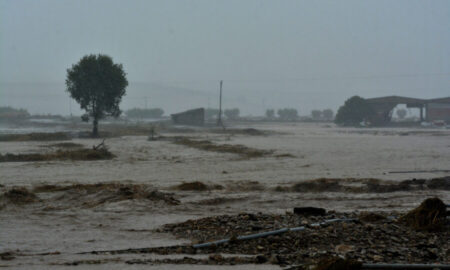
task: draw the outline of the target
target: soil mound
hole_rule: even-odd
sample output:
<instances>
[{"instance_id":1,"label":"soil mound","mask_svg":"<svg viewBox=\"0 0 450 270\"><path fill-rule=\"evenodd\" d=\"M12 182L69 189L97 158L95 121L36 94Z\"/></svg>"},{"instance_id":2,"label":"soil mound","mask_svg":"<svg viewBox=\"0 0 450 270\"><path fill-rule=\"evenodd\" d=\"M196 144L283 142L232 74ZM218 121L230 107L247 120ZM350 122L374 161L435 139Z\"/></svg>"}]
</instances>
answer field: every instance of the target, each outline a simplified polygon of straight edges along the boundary
<instances>
[{"instance_id":1,"label":"soil mound","mask_svg":"<svg viewBox=\"0 0 450 270\"><path fill-rule=\"evenodd\" d=\"M441 230L445 227L446 219L446 205L438 198L429 198L422 202L420 206L412 210L402 217L401 217L399 221L405 224L418 230L425 230L432 231Z\"/></svg>"},{"instance_id":2,"label":"soil mound","mask_svg":"<svg viewBox=\"0 0 450 270\"><path fill-rule=\"evenodd\" d=\"M343 259L338 257L335 257L331 258L325 259L319 262L316 267L313 268L313 270L357 270L361 269L362 263L349 259Z\"/></svg>"},{"instance_id":3,"label":"soil mound","mask_svg":"<svg viewBox=\"0 0 450 270\"><path fill-rule=\"evenodd\" d=\"M3 197L10 201L11 203L18 204L26 204L38 201L38 197L33 193L22 187L19 187L11 189L3 194Z\"/></svg>"}]
</instances>

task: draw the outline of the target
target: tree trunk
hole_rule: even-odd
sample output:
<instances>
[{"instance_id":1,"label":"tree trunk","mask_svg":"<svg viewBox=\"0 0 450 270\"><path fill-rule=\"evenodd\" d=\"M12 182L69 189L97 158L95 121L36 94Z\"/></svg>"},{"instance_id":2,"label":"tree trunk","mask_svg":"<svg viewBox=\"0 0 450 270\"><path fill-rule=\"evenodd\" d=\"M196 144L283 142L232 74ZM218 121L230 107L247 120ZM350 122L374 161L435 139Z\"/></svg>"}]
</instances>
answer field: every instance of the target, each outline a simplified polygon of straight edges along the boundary
<instances>
[{"instance_id":1,"label":"tree trunk","mask_svg":"<svg viewBox=\"0 0 450 270\"><path fill-rule=\"evenodd\" d=\"M92 136L94 137L98 137L98 119L96 118L94 118L93 123L93 127Z\"/></svg>"}]
</instances>

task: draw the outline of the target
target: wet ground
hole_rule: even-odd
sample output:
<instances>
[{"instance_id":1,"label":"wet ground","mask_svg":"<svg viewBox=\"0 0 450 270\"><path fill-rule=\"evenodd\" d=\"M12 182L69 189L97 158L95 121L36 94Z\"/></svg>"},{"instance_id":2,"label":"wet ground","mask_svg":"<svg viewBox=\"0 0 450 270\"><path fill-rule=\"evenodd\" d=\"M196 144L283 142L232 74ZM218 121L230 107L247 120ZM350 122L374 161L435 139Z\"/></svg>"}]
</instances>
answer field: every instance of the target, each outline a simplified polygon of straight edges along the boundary
<instances>
[{"instance_id":1,"label":"wet ground","mask_svg":"<svg viewBox=\"0 0 450 270\"><path fill-rule=\"evenodd\" d=\"M345 191L341 190L295 191L290 187L308 180L320 178L339 178L350 187L362 186L368 178L382 179L382 184L395 184L407 179L428 179L450 175L450 130L376 129L343 129L317 124L285 124L253 125L255 129L269 131L263 134L227 133L201 131L193 133L164 133L164 137L188 136L193 140L206 140L216 145L242 145L248 148L269 151L270 155L244 158L236 153L210 151L175 143L171 140L148 141L146 136L127 136L107 139L105 143L117 157L111 160L81 161L0 162L0 188L2 194L15 187L24 188L35 196L31 201L13 203L5 197L0 198L0 253L12 253L0 260L0 266L22 269L62 269L75 267L66 265L79 261L77 269L189 269L208 269L208 265L175 265L153 254L132 254L110 255L77 254L97 250L112 250L155 247L191 243L191 239L155 231L165 224L217 215L260 212L276 214L283 214L297 206L314 206L342 212L367 211L405 211L417 206L424 198L437 196L450 203L450 193L447 189L413 188L391 192ZM56 149L47 146L54 142L0 142L0 153L45 153ZM203 190L180 190L176 185L199 180L209 188ZM238 269L280 269L277 265L241 264ZM71 141L89 148L102 142L94 139L75 139ZM150 265L128 264L134 259L153 260ZM93 189L84 188L95 183L101 188ZM174 254L166 256L174 260ZM49 189L50 184L58 188Z\"/></svg>"}]
</instances>

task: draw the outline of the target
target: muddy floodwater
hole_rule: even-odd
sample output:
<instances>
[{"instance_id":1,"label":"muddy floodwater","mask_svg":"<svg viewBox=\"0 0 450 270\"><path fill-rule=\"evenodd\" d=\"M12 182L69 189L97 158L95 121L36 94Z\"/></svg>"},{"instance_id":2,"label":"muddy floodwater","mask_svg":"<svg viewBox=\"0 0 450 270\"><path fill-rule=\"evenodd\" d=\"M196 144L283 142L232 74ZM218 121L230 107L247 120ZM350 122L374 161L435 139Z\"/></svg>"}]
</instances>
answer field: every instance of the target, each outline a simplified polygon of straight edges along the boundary
<instances>
[{"instance_id":1,"label":"muddy floodwater","mask_svg":"<svg viewBox=\"0 0 450 270\"><path fill-rule=\"evenodd\" d=\"M120 250L191 244L192 239L160 230L163 225L218 215L235 215L241 213L259 213L283 214L298 206L314 206L341 213L367 211L392 213L406 211L417 206L426 198L437 197L450 204L448 182L433 186L429 184L419 185L415 182L404 184L404 180L426 180L450 176L450 129L402 129L386 128L374 129L340 128L325 124L287 123L280 124L268 123L256 125L235 125L232 130L247 130L243 132L220 132L216 130L200 129L193 132L160 132L163 138L149 142L147 136L127 136L108 138L104 142L116 158L105 160L56 160L32 162L0 162L0 255L0 266L13 269L212 269L210 264L177 262L184 254L125 253L97 254L90 251ZM0 142L0 153L24 154L57 151L54 142L25 141L21 142ZM277 264L243 263L236 267L240 269L281 269ZM101 139L74 139L69 142L89 148L100 143ZM207 143L191 145L171 139L180 136ZM323 185L300 185L320 178L330 179ZM207 254L189 255L201 262ZM231 265L213 265L218 269L237 268ZM244 262L246 254L221 254L221 256L241 256ZM245 153L258 150L261 155L249 155ZM199 182L187 187L181 184Z\"/></svg>"}]
</instances>

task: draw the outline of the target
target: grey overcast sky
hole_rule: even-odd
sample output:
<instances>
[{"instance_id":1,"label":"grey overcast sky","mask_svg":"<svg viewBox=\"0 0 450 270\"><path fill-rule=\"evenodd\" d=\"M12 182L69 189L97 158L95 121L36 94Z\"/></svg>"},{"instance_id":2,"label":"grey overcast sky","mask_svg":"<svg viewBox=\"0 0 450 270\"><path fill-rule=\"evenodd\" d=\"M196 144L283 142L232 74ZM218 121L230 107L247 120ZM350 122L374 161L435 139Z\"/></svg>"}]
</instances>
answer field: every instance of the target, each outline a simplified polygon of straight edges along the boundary
<instances>
[{"instance_id":1,"label":"grey overcast sky","mask_svg":"<svg viewBox=\"0 0 450 270\"><path fill-rule=\"evenodd\" d=\"M183 1L47 0L0 0L0 104L28 108L35 113L67 113L68 95L64 91L65 70L79 60L84 54L105 53L124 65L130 84L122 107L148 106L164 108L168 113L197 106L216 106L216 96L219 80L224 79L225 107L240 107L244 114L262 114L266 108L293 107L307 115L311 109L337 108L348 97L356 94L366 97L396 94L417 97L430 97L450 96L450 0L347 1L281 1L203 0Z\"/></svg>"}]
</instances>

